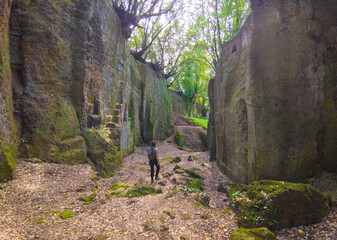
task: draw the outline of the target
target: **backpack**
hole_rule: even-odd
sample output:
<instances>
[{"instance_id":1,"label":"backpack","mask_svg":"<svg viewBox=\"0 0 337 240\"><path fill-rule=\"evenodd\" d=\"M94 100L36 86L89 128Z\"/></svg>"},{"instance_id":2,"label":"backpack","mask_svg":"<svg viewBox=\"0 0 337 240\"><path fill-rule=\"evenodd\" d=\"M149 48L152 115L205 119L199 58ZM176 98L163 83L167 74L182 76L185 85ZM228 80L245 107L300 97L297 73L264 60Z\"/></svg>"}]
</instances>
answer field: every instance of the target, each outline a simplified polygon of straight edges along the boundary
<instances>
[{"instance_id":1,"label":"backpack","mask_svg":"<svg viewBox=\"0 0 337 240\"><path fill-rule=\"evenodd\" d=\"M150 161L153 160L157 159L156 158L156 151L154 147L151 147L148 151L148 157Z\"/></svg>"}]
</instances>

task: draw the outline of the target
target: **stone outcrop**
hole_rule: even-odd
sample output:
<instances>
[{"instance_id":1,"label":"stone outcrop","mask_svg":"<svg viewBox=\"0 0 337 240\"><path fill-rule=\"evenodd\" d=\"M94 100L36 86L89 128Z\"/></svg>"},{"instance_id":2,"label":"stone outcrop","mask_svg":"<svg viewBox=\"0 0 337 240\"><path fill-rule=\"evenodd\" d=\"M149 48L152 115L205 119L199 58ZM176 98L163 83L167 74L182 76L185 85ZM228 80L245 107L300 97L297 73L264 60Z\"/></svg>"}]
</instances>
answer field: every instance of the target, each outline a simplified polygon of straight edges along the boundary
<instances>
[{"instance_id":1,"label":"stone outcrop","mask_svg":"<svg viewBox=\"0 0 337 240\"><path fill-rule=\"evenodd\" d=\"M9 24L8 24L10 16L11 2L10 0L0 0L0 179L10 179L15 170L18 144L17 139L17 126L15 125L13 113L12 86L12 80L10 64L9 37L8 38L9 30Z\"/></svg>"},{"instance_id":2,"label":"stone outcrop","mask_svg":"<svg viewBox=\"0 0 337 240\"><path fill-rule=\"evenodd\" d=\"M337 1L308 1L296 0L288 1L252 0L252 12L237 35L224 46L215 79L210 85L213 96L211 100L211 117L209 133L209 139L215 143L211 156L215 156L218 164L234 181L244 183L260 179L274 179L294 181L301 181L315 174L315 170L321 168L327 171L337 172L337 61L337 14Z\"/></svg>"},{"instance_id":3,"label":"stone outcrop","mask_svg":"<svg viewBox=\"0 0 337 240\"><path fill-rule=\"evenodd\" d=\"M15 138L20 140L20 157L34 157L53 162L72 163L92 162L103 176L110 176L121 162L122 157L133 149L134 145L143 141L148 142L154 139L163 139L172 133L172 106L170 96L159 75L146 65L135 60L129 53L118 18L112 7L111 1L57 1L49 0L21 1L13 0L9 24L3 23L9 34L10 46L1 46L9 61L9 48L11 57L12 81L10 72L7 72L6 85L1 85L11 93L13 87L13 104L9 93L4 112L8 113L6 120L0 119L1 124L16 123L20 134ZM7 149L1 146L0 153ZM11 120L13 113L16 121ZM9 62L6 68L10 71ZM6 162L1 158L0 163ZM6 141L10 143L8 136Z\"/></svg>"},{"instance_id":4,"label":"stone outcrop","mask_svg":"<svg viewBox=\"0 0 337 240\"><path fill-rule=\"evenodd\" d=\"M232 201L232 205L238 211L238 225L245 228L266 227L272 230L279 230L284 228L288 228L301 225L304 225L321 222L323 218L329 214L329 198L310 185L306 184L300 184L267 180L260 180L249 185L237 184L232 185L230 192L230 197Z\"/></svg>"}]
</instances>

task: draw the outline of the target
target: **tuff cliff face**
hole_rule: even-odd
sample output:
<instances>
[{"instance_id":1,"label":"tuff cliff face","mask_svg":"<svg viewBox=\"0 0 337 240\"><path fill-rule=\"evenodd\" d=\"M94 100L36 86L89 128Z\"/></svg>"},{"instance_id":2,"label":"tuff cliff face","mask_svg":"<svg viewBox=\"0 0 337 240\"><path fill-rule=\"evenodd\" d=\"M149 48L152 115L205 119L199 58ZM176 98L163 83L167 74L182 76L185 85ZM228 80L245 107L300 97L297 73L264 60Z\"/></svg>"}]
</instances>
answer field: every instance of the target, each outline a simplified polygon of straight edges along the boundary
<instances>
[{"instance_id":1,"label":"tuff cliff face","mask_svg":"<svg viewBox=\"0 0 337 240\"><path fill-rule=\"evenodd\" d=\"M176 91L170 89L169 91L172 101L173 112L179 114L183 115L188 116L191 110L189 109L194 107L190 107L188 103L186 102L185 97L184 95ZM194 109L192 109L193 112Z\"/></svg>"},{"instance_id":2,"label":"tuff cliff face","mask_svg":"<svg viewBox=\"0 0 337 240\"><path fill-rule=\"evenodd\" d=\"M211 118L209 132L209 139L215 142L216 147L210 154L215 156L219 166L237 182L245 183L260 179L276 179L300 181L315 174L315 170L322 168L327 171L337 172L337 62L337 5L335 1L283 1L253 0L252 5L252 13L237 36L225 45L217 71L215 80L210 83L211 99Z\"/></svg>"},{"instance_id":3,"label":"tuff cliff face","mask_svg":"<svg viewBox=\"0 0 337 240\"><path fill-rule=\"evenodd\" d=\"M7 7L3 4L0 9L7 9L7 18L1 23L5 26L3 35L9 34L8 46L3 47L2 55L9 56L10 48L10 64L12 71L12 82L9 71L6 78L1 78L3 88L13 93L13 105L9 94L7 104L3 107L8 114L5 120L1 119L1 124L15 123L11 118L14 112L15 122L19 132L15 138L20 140L20 157L35 157L48 161L66 163L92 162L103 176L110 176L121 162L122 157L133 149L134 145L142 141L148 142L153 139L163 139L172 132L172 107L170 95L158 74L146 65L136 61L129 53L122 32L119 20L112 7L111 1L93 1L17 0ZM1 157L0 162L6 162ZM7 67L10 72L9 61ZM10 142L8 137L4 141ZM7 148L1 147L1 151Z\"/></svg>"},{"instance_id":4,"label":"tuff cliff face","mask_svg":"<svg viewBox=\"0 0 337 240\"><path fill-rule=\"evenodd\" d=\"M10 65L9 36L8 38L9 28L9 21L11 5L11 1L7 0L1 0L0 3L0 69L0 179L10 179L15 170L18 144L16 140L17 138L17 127L14 122L13 111L12 88L12 79Z\"/></svg>"}]
</instances>

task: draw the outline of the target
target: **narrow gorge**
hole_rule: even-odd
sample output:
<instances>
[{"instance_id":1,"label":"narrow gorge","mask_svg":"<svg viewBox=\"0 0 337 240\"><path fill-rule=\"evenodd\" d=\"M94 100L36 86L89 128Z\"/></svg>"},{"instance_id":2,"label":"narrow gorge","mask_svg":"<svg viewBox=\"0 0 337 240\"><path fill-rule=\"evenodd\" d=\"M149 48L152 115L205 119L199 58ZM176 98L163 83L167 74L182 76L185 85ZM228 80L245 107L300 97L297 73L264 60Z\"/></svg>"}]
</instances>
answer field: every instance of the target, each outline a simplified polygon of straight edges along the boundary
<instances>
[{"instance_id":1,"label":"narrow gorge","mask_svg":"<svg viewBox=\"0 0 337 240\"><path fill-rule=\"evenodd\" d=\"M337 239L337 0L252 0L248 1L206 0L199 1L167 0L148 0L0 0L0 239L86 239L95 240L118 239L252 239ZM154 139L157 143L160 168L159 179L151 181L148 154L149 143ZM162 52L155 47L146 53L156 60L163 56L162 62L149 62L135 50L147 50L159 35L165 36L158 40ZM156 22L141 26L137 8L150 8L146 13L159 18ZM166 17L161 19L153 12L163 6ZM136 28L141 32L133 40L130 36ZM163 65L167 63L173 64L168 72ZM213 18L214 28L205 27ZM206 54L214 55L215 59L208 60ZM147 41L141 42L141 34ZM152 27L155 32L146 32Z\"/></svg>"}]
</instances>

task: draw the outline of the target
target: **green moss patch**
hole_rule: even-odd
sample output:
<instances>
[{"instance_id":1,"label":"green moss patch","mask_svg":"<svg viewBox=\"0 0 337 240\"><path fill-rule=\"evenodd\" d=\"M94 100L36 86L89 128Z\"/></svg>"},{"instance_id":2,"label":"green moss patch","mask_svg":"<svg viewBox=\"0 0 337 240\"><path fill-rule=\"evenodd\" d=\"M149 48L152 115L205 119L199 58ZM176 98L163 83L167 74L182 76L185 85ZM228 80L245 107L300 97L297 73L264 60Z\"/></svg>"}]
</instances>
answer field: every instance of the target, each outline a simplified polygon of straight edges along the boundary
<instances>
[{"instance_id":1,"label":"green moss patch","mask_svg":"<svg viewBox=\"0 0 337 240\"><path fill-rule=\"evenodd\" d=\"M186 184L186 188L183 190L192 192L195 191L203 191L203 180L201 179L190 179L192 180L188 180L188 182Z\"/></svg>"},{"instance_id":2,"label":"green moss patch","mask_svg":"<svg viewBox=\"0 0 337 240\"><path fill-rule=\"evenodd\" d=\"M73 216L73 211L69 209L66 209L62 211L59 215L62 219L67 219Z\"/></svg>"},{"instance_id":3,"label":"green moss patch","mask_svg":"<svg viewBox=\"0 0 337 240\"><path fill-rule=\"evenodd\" d=\"M261 228L249 229L239 228L234 231L233 231L231 235L230 240L243 240L247 239L252 240L274 240L276 239L275 235L271 231L266 228Z\"/></svg>"},{"instance_id":4,"label":"green moss patch","mask_svg":"<svg viewBox=\"0 0 337 240\"><path fill-rule=\"evenodd\" d=\"M174 136L174 140L177 145L181 147L183 147L185 144L185 138L182 132L178 131L177 131Z\"/></svg>"},{"instance_id":5,"label":"green moss patch","mask_svg":"<svg viewBox=\"0 0 337 240\"><path fill-rule=\"evenodd\" d=\"M181 190L178 188L173 188L169 190L166 195L165 198L169 198L174 196Z\"/></svg>"},{"instance_id":6,"label":"green moss patch","mask_svg":"<svg viewBox=\"0 0 337 240\"><path fill-rule=\"evenodd\" d=\"M83 195L79 197L79 200L85 202L86 204L90 204L96 197L96 194L92 194L90 195Z\"/></svg>"},{"instance_id":7,"label":"green moss patch","mask_svg":"<svg viewBox=\"0 0 337 240\"><path fill-rule=\"evenodd\" d=\"M155 188L151 185L147 184L143 184L133 185L121 183L115 183L110 189L114 190L110 195L110 196L117 197L126 197L131 198L157 194L157 193L161 193L163 191L159 188Z\"/></svg>"},{"instance_id":8,"label":"green moss patch","mask_svg":"<svg viewBox=\"0 0 337 240\"><path fill-rule=\"evenodd\" d=\"M134 185L127 183L123 183L120 182L112 184L112 187L111 185L110 190L117 190L123 188L127 189L128 188L132 187Z\"/></svg>"},{"instance_id":9,"label":"green moss patch","mask_svg":"<svg viewBox=\"0 0 337 240\"><path fill-rule=\"evenodd\" d=\"M173 157L169 156L164 158L163 158L158 161L161 163L166 163L164 162L173 163Z\"/></svg>"},{"instance_id":10,"label":"green moss patch","mask_svg":"<svg viewBox=\"0 0 337 240\"><path fill-rule=\"evenodd\" d=\"M230 192L230 197L232 201L232 206L238 213L238 223L240 227L250 228L261 227L266 227L272 230L276 230L296 226L320 222L329 212L328 198L316 189L309 185L267 180L254 182L250 185L236 184L232 185Z\"/></svg>"},{"instance_id":11,"label":"green moss patch","mask_svg":"<svg viewBox=\"0 0 337 240\"><path fill-rule=\"evenodd\" d=\"M139 184L137 185L136 185L130 189L128 191L126 195L127 197L131 198L135 197L139 197L148 195L152 195L156 194L156 193L158 189L154 188L152 185L146 184Z\"/></svg>"}]
</instances>

